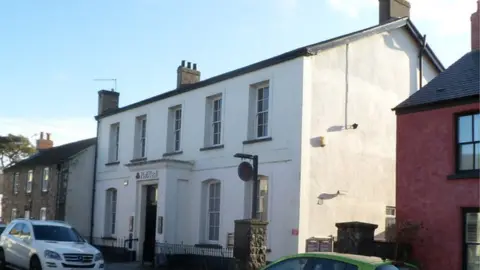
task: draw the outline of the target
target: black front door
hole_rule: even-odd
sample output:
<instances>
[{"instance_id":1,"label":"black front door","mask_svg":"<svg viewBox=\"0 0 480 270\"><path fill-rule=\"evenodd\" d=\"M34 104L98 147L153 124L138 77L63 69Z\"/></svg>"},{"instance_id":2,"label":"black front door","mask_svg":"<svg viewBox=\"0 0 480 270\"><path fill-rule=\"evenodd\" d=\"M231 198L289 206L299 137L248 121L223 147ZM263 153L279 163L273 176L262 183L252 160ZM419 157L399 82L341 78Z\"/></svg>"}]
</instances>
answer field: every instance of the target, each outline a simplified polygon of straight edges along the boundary
<instances>
[{"instance_id":1,"label":"black front door","mask_svg":"<svg viewBox=\"0 0 480 270\"><path fill-rule=\"evenodd\" d=\"M155 253L156 220L157 216L157 198L156 200L157 186L155 185L150 185L146 187L146 192L147 196L146 201L146 206L145 227L145 231L143 249L143 261L148 262L153 262Z\"/></svg>"}]
</instances>

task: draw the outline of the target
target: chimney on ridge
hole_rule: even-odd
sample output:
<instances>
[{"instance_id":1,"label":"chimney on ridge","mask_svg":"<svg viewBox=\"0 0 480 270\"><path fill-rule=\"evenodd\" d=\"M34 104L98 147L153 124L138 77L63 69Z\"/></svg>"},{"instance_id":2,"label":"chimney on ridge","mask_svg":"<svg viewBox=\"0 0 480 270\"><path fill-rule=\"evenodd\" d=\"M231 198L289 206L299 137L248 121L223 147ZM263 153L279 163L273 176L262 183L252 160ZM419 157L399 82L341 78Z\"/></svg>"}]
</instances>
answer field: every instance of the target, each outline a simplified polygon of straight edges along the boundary
<instances>
[{"instance_id":1,"label":"chimney on ridge","mask_svg":"<svg viewBox=\"0 0 480 270\"><path fill-rule=\"evenodd\" d=\"M392 20L401 18L406 17L410 17L410 10L411 6L409 2L405 0L379 0L379 24L382 24Z\"/></svg>"},{"instance_id":2,"label":"chimney on ridge","mask_svg":"<svg viewBox=\"0 0 480 270\"><path fill-rule=\"evenodd\" d=\"M120 93L119 92L115 92L113 88L112 90L100 90L98 93L98 115L100 115L108 111L118 109L119 103L119 97Z\"/></svg>"},{"instance_id":3,"label":"chimney on ridge","mask_svg":"<svg viewBox=\"0 0 480 270\"><path fill-rule=\"evenodd\" d=\"M46 133L46 138L44 138L44 132L40 132L40 137L36 142L36 147L37 151L51 148L52 146L53 148L53 142L51 139L51 135L50 133Z\"/></svg>"},{"instance_id":4,"label":"chimney on ridge","mask_svg":"<svg viewBox=\"0 0 480 270\"><path fill-rule=\"evenodd\" d=\"M177 69L177 88L187 84L192 84L200 81L200 71L197 70L197 64L193 62L193 67L191 62L186 63L185 65L185 60L182 60L181 64Z\"/></svg>"},{"instance_id":5,"label":"chimney on ridge","mask_svg":"<svg viewBox=\"0 0 480 270\"><path fill-rule=\"evenodd\" d=\"M480 1L477 1L477 8L476 12L471 15L471 49L472 51L476 50L480 50Z\"/></svg>"}]
</instances>

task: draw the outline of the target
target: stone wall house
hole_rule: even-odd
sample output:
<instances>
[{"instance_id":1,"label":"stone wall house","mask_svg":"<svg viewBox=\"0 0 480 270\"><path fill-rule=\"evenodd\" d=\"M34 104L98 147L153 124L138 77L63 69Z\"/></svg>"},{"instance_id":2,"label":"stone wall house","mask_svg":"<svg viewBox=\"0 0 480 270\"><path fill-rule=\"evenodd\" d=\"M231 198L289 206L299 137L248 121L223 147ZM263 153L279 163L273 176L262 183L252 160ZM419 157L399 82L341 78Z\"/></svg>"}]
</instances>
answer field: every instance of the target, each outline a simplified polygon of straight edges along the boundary
<instances>
[{"instance_id":1,"label":"stone wall house","mask_svg":"<svg viewBox=\"0 0 480 270\"><path fill-rule=\"evenodd\" d=\"M89 235L89 211L85 211L86 207L91 207L91 196L93 179L94 153L96 138L88 139L54 147L49 134L44 139L42 131L40 138L37 142L37 152L31 156L9 167L4 170L3 196L2 205L3 220L7 223L16 218L24 218L54 220L63 220L73 224L84 235ZM82 219L78 220L73 213L83 212Z\"/></svg>"}]
</instances>

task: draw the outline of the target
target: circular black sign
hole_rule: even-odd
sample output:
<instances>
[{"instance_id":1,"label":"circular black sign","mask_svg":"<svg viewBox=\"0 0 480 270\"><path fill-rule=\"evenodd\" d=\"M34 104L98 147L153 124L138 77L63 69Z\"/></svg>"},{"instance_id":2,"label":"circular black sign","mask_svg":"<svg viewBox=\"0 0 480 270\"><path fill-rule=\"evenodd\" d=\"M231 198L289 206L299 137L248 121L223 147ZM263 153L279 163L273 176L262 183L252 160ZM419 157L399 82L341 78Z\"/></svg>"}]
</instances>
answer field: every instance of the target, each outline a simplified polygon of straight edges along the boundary
<instances>
[{"instance_id":1,"label":"circular black sign","mask_svg":"<svg viewBox=\"0 0 480 270\"><path fill-rule=\"evenodd\" d=\"M253 175L253 168L251 164L251 163L244 161L245 162L241 162L238 167L238 175L240 179L244 181L248 181L252 179Z\"/></svg>"}]
</instances>

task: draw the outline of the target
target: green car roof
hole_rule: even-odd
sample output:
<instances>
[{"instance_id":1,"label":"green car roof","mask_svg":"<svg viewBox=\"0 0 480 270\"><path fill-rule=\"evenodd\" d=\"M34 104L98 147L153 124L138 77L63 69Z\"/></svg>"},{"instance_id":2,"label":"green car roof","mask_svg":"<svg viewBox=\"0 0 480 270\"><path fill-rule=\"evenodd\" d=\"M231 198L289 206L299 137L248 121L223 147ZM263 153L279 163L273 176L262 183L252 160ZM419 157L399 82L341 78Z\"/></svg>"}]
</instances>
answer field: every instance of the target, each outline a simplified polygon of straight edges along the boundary
<instances>
[{"instance_id":1,"label":"green car roof","mask_svg":"<svg viewBox=\"0 0 480 270\"><path fill-rule=\"evenodd\" d=\"M349 254L330 252L311 252L307 253L301 253L283 257L274 263L288 259L295 258L316 258L333 259L356 265L370 266L375 267L386 264L392 264L392 260L384 259L378 257ZM411 267L417 270L417 268L409 264L405 264Z\"/></svg>"}]
</instances>

